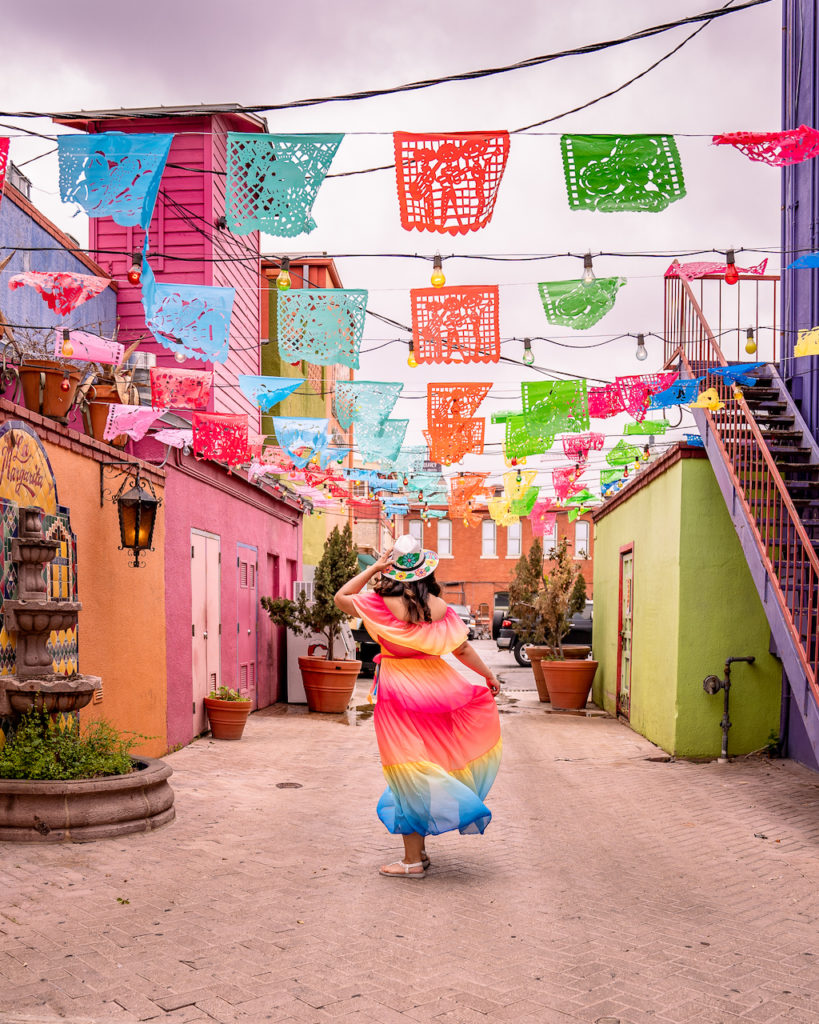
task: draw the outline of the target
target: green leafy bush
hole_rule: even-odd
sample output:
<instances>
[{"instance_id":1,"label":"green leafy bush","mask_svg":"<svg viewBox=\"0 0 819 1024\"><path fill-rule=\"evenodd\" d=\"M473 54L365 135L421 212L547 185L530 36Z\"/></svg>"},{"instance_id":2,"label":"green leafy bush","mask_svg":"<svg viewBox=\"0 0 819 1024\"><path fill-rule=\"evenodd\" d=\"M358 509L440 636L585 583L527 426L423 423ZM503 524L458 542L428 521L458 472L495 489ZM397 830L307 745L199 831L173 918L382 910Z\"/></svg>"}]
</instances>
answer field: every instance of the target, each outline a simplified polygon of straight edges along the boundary
<instances>
[{"instance_id":1,"label":"green leafy bush","mask_svg":"<svg viewBox=\"0 0 819 1024\"><path fill-rule=\"evenodd\" d=\"M225 686L221 686L209 692L208 698L213 699L227 701L248 701L251 699L234 689Z\"/></svg>"},{"instance_id":2,"label":"green leafy bush","mask_svg":"<svg viewBox=\"0 0 819 1024\"><path fill-rule=\"evenodd\" d=\"M81 729L69 727L60 730L43 711L33 710L24 715L13 736L0 750L0 778L38 780L65 780L88 779L102 776L127 774L135 769L129 753L137 737L125 737L107 721L94 721L86 723Z\"/></svg>"}]
</instances>

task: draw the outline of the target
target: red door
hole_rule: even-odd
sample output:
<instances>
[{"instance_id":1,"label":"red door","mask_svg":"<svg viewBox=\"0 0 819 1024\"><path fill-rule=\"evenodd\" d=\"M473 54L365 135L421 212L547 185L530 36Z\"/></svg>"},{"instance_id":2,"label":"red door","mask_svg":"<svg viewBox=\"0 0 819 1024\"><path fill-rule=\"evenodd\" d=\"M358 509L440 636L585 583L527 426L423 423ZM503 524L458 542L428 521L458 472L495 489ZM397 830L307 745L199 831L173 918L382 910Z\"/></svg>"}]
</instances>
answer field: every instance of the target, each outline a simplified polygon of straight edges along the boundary
<instances>
[{"instance_id":1,"label":"red door","mask_svg":"<svg viewBox=\"0 0 819 1024\"><path fill-rule=\"evenodd\" d=\"M253 708L258 708L257 682L258 648L258 600L257 593L258 557L257 548L243 544L238 544L237 564L238 570L237 644L238 664L236 688L253 701Z\"/></svg>"},{"instance_id":2,"label":"red door","mask_svg":"<svg viewBox=\"0 0 819 1024\"><path fill-rule=\"evenodd\" d=\"M631 702L631 687L633 600L633 578L634 570L633 545L626 545L620 552L617 678L616 701L616 713L630 720Z\"/></svg>"}]
</instances>

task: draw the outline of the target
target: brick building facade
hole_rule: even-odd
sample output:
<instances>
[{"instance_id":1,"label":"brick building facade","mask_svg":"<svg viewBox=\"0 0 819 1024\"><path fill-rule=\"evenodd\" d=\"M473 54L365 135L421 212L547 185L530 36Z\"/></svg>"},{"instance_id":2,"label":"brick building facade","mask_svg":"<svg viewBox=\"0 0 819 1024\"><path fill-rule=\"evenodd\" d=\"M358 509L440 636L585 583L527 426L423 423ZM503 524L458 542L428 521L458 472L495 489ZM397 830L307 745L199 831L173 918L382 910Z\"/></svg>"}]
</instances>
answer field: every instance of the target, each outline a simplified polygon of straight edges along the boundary
<instances>
[{"instance_id":1,"label":"brick building facade","mask_svg":"<svg viewBox=\"0 0 819 1024\"><path fill-rule=\"evenodd\" d=\"M427 522L422 521L419 508L415 507L404 519L399 532L413 534L428 548L438 552L441 560L435 576L444 589L442 595L450 604L466 604L480 620L491 621L493 610L506 606L508 590L520 555L529 551L533 539L529 518L522 518L518 524L506 527L495 524L484 508L475 510L482 520L478 525L466 526L461 518L432 519ZM593 526L589 515L580 516L575 522L568 522L568 512L558 512L554 531L543 538L546 552L561 538L568 537L569 549L581 560L589 600L593 590Z\"/></svg>"}]
</instances>

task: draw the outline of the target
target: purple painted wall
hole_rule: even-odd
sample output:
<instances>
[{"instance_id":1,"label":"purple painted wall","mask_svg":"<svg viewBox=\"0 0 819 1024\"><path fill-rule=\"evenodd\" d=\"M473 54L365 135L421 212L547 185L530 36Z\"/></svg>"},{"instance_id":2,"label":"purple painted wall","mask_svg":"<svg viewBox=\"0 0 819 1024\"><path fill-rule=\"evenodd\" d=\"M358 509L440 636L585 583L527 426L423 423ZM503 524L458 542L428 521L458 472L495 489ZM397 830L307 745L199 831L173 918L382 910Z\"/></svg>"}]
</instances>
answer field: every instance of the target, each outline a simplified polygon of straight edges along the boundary
<instances>
[{"instance_id":1,"label":"purple painted wall","mask_svg":"<svg viewBox=\"0 0 819 1024\"><path fill-rule=\"evenodd\" d=\"M191 533L192 528L220 536L222 559L221 584L221 664L223 684L236 686L237 670L237 630L238 578L235 566L238 543L249 545L258 549L258 595L263 596L273 594L272 561L278 556L283 588L283 571L289 559L301 564L301 514L260 488L209 462L196 460L173 450L165 468L167 474L164 501L166 527L165 560L168 693L168 745L184 744L192 740ZM268 617L260 610L258 625L258 662L257 691L259 708L275 702L284 649L282 636L271 627ZM162 448L154 442L142 442L140 457L156 458L146 447Z\"/></svg>"},{"instance_id":2,"label":"purple painted wall","mask_svg":"<svg viewBox=\"0 0 819 1024\"><path fill-rule=\"evenodd\" d=\"M783 130L805 124L816 127L819 110L819 26L815 0L783 0ZM783 333L781 371L814 435L819 437L819 357L800 357L796 365L792 357L797 330L819 326L819 273L812 269L782 270L782 319ZM799 255L819 249L819 159L812 159L783 169L782 178L782 226L783 268Z\"/></svg>"},{"instance_id":3,"label":"purple painted wall","mask_svg":"<svg viewBox=\"0 0 819 1024\"><path fill-rule=\"evenodd\" d=\"M792 356L798 330L819 326L819 272L812 269L784 270L800 254L819 250L819 158L782 169L782 317L783 337L780 370L814 436L819 438L819 357L801 357L795 362ZM783 0L783 129L795 128L803 123L816 128L819 114L819 22L815 0ZM818 756L805 731L801 716L793 705L791 688L783 686L783 726L787 736L787 752L789 756L813 768L819 768Z\"/></svg>"}]
</instances>

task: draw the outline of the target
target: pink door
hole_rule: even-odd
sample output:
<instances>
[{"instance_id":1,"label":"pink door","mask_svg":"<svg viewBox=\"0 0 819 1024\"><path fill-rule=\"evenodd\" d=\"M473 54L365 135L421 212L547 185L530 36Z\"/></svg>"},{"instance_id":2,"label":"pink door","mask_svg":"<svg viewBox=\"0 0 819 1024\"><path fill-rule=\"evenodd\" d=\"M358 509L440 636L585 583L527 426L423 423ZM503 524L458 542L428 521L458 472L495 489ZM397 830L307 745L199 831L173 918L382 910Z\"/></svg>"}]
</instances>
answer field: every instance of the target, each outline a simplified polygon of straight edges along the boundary
<instances>
[{"instance_id":1,"label":"pink door","mask_svg":"<svg viewBox=\"0 0 819 1024\"><path fill-rule=\"evenodd\" d=\"M258 555L256 547L238 543L237 563L238 577L237 638L238 668L236 688L253 701L253 708L258 707L257 685L258 643L258 600L257 593Z\"/></svg>"},{"instance_id":2,"label":"pink door","mask_svg":"<svg viewBox=\"0 0 819 1024\"><path fill-rule=\"evenodd\" d=\"M221 561L219 536L193 530L191 534L192 628L192 694L193 736L198 735L207 729L207 719L203 701L210 691L221 685L221 623L220 590Z\"/></svg>"}]
</instances>

